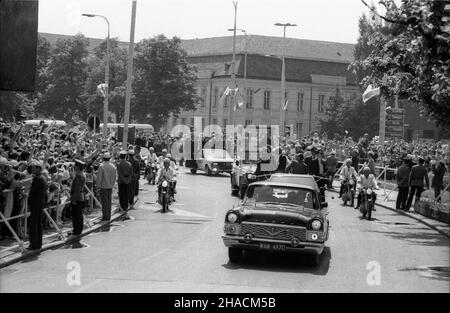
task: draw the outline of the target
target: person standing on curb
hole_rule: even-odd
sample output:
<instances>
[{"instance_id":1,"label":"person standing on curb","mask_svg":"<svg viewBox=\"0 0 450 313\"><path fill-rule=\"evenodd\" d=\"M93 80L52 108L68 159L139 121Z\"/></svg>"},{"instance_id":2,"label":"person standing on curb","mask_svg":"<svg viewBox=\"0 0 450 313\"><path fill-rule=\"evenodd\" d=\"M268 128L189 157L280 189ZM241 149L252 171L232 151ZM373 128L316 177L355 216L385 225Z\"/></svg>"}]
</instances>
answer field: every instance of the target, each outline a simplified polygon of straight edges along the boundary
<instances>
[{"instance_id":1,"label":"person standing on curb","mask_svg":"<svg viewBox=\"0 0 450 313\"><path fill-rule=\"evenodd\" d=\"M112 189L116 181L117 173L116 168L109 162L111 157L110 153L106 152L103 156L103 162L98 170L96 184L99 190L100 197L100 201L102 206L102 221L110 221L111 215L111 207Z\"/></svg>"},{"instance_id":2,"label":"person standing on curb","mask_svg":"<svg viewBox=\"0 0 450 313\"><path fill-rule=\"evenodd\" d=\"M133 170L131 164L126 160L127 152L128 151L122 150L119 157L120 159L119 163L117 164L118 184L119 201L121 209L126 212L129 202L129 185L131 182L133 174Z\"/></svg>"},{"instance_id":3,"label":"person standing on curb","mask_svg":"<svg viewBox=\"0 0 450 313\"><path fill-rule=\"evenodd\" d=\"M409 162L405 159L403 159L402 165L398 168L397 173L397 177L398 193L396 203L396 209L399 210L405 210L407 202L409 189L409 184L410 168L407 163Z\"/></svg>"},{"instance_id":4,"label":"person standing on curb","mask_svg":"<svg viewBox=\"0 0 450 313\"><path fill-rule=\"evenodd\" d=\"M41 223L42 212L46 205L47 199L47 182L42 174L43 164L37 161L32 161L30 165L33 176L31 187L28 198L28 206L30 210L30 229L29 238L30 244L27 250L40 250L42 247L42 221Z\"/></svg>"},{"instance_id":5,"label":"person standing on curb","mask_svg":"<svg viewBox=\"0 0 450 313\"><path fill-rule=\"evenodd\" d=\"M434 193L435 199L438 199L437 202L441 202L440 194L443 187L443 180L446 170L444 163L441 161L439 161L436 167L434 164L432 167L432 171L434 175L432 181L432 186L434 189Z\"/></svg>"},{"instance_id":6,"label":"person standing on curb","mask_svg":"<svg viewBox=\"0 0 450 313\"><path fill-rule=\"evenodd\" d=\"M129 161L131 164L133 168L133 177L131 185L129 199L130 204L131 206L134 202L134 197L138 195L139 186L140 170L140 164L138 160L137 160L135 156L135 151L131 148L129 151Z\"/></svg>"},{"instance_id":7,"label":"person standing on curb","mask_svg":"<svg viewBox=\"0 0 450 313\"><path fill-rule=\"evenodd\" d=\"M85 175L83 171L85 163L79 160L75 160L75 167L74 165L75 172L75 176L71 188L71 202L72 216L73 230L72 235L76 236L81 235L83 228L83 219L84 197L84 187L86 183L86 179Z\"/></svg>"},{"instance_id":8,"label":"person standing on curb","mask_svg":"<svg viewBox=\"0 0 450 313\"><path fill-rule=\"evenodd\" d=\"M414 195L415 193L415 203L419 201L424 188L424 178L426 182L426 188L429 189L429 180L428 176L427 171L424 165L424 160L421 156L418 160L419 164L412 167L411 172L409 177L409 181L410 191L405 211L409 211L411 206Z\"/></svg>"}]
</instances>

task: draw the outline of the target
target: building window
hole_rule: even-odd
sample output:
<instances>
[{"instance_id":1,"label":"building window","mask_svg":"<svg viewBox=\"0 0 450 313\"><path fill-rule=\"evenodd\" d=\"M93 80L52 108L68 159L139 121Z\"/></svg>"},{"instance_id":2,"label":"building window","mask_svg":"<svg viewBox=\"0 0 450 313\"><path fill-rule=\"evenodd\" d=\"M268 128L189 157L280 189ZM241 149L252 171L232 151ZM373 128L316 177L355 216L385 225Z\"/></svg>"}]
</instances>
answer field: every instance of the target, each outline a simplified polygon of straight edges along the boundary
<instances>
[{"instance_id":1,"label":"building window","mask_svg":"<svg viewBox=\"0 0 450 313\"><path fill-rule=\"evenodd\" d=\"M323 113L324 111L324 95L319 95L318 110L319 113Z\"/></svg>"},{"instance_id":2,"label":"building window","mask_svg":"<svg viewBox=\"0 0 450 313\"><path fill-rule=\"evenodd\" d=\"M191 126L194 126L194 118L191 118Z\"/></svg>"},{"instance_id":3,"label":"building window","mask_svg":"<svg viewBox=\"0 0 450 313\"><path fill-rule=\"evenodd\" d=\"M213 96L213 107L215 107L216 108L218 104L219 94L219 90L216 86L214 89Z\"/></svg>"},{"instance_id":4,"label":"building window","mask_svg":"<svg viewBox=\"0 0 450 313\"><path fill-rule=\"evenodd\" d=\"M245 120L245 126L251 125L252 124L252 120Z\"/></svg>"},{"instance_id":5,"label":"building window","mask_svg":"<svg viewBox=\"0 0 450 313\"><path fill-rule=\"evenodd\" d=\"M300 139L302 136L302 123L296 123L296 134L298 139Z\"/></svg>"},{"instance_id":6,"label":"building window","mask_svg":"<svg viewBox=\"0 0 450 313\"><path fill-rule=\"evenodd\" d=\"M302 110L303 112L303 104L304 94L302 93L298 93L297 98L297 111L301 112Z\"/></svg>"},{"instance_id":7,"label":"building window","mask_svg":"<svg viewBox=\"0 0 450 313\"><path fill-rule=\"evenodd\" d=\"M185 118L181 118L181 125L185 125L186 121L186 119Z\"/></svg>"},{"instance_id":8,"label":"building window","mask_svg":"<svg viewBox=\"0 0 450 313\"><path fill-rule=\"evenodd\" d=\"M246 96L247 94L246 101L246 108L250 109L251 108L253 107L253 90L251 89L247 89Z\"/></svg>"},{"instance_id":9,"label":"building window","mask_svg":"<svg viewBox=\"0 0 450 313\"><path fill-rule=\"evenodd\" d=\"M206 87L202 87L200 90L200 96L201 100L200 101L200 105L201 107L205 107L206 101L206 97L207 91Z\"/></svg>"},{"instance_id":10,"label":"building window","mask_svg":"<svg viewBox=\"0 0 450 313\"><path fill-rule=\"evenodd\" d=\"M223 103L223 107L226 108L228 107L229 97L229 95L226 95L224 98ZM225 91L226 90L223 90L223 94Z\"/></svg>"},{"instance_id":11,"label":"building window","mask_svg":"<svg viewBox=\"0 0 450 313\"><path fill-rule=\"evenodd\" d=\"M264 109L266 110L270 110L270 92L271 91L267 90L265 91L264 92Z\"/></svg>"},{"instance_id":12,"label":"building window","mask_svg":"<svg viewBox=\"0 0 450 313\"><path fill-rule=\"evenodd\" d=\"M215 117L213 120L213 124L216 125L217 125L217 120Z\"/></svg>"}]
</instances>

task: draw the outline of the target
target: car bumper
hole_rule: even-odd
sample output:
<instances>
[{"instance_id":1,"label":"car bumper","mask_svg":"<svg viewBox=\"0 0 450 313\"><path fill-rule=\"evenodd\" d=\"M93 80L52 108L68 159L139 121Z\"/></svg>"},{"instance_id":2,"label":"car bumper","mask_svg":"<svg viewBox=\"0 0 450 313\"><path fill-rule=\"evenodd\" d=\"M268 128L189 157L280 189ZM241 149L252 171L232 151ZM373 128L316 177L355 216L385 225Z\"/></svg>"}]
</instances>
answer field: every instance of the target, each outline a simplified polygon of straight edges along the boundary
<instances>
[{"instance_id":1,"label":"car bumper","mask_svg":"<svg viewBox=\"0 0 450 313\"><path fill-rule=\"evenodd\" d=\"M293 252L308 252L312 253L321 254L323 251L325 244L322 242L302 242L296 247L292 246L291 241L277 240L269 239L255 238L250 242L246 242L243 236L229 235L223 235L222 238L225 246L235 248L265 250L265 249L260 248L260 243L264 243L277 244L285 245L286 249L282 251Z\"/></svg>"}]
</instances>

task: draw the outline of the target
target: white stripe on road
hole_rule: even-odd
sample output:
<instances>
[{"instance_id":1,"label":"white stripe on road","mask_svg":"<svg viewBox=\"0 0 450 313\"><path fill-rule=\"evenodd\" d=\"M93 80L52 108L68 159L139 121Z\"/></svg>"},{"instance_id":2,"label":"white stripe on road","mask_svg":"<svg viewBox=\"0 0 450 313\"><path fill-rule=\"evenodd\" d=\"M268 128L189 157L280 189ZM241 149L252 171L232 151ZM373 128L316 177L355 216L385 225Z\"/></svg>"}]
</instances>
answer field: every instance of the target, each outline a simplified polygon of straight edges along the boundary
<instances>
[{"instance_id":1,"label":"white stripe on road","mask_svg":"<svg viewBox=\"0 0 450 313\"><path fill-rule=\"evenodd\" d=\"M79 293L83 292L92 287L98 284L104 280L102 279L97 279L79 288L72 292L73 293Z\"/></svg>"},{"instance_id":2,"label":"white stripe on road","mask_svg":"<svg viewBox=\"0 0 450 313\"><path fill-rule=\"evenodd\" d=\"M163 250L154 254L144 258L140 260L139 259L139 263L143 263L151 259L152 258L162 254L168 251L170 249L163 249Z\"/></svg>"}]
</instances>

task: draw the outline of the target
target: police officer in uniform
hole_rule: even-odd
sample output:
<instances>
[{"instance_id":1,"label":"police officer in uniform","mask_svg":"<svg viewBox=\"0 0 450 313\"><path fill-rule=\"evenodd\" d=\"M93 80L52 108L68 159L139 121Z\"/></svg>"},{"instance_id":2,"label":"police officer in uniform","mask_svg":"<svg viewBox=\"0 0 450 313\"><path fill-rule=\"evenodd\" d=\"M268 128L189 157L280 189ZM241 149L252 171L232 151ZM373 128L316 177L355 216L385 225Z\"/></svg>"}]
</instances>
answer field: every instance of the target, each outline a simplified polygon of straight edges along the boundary
<instances>
[{"instance_id":1,"label":"police officer in uniform","mask_svg":"<svg viewBox=\"0 0 450 313\"><path fill-rule=\"evenodd\" d=\"M85 163L80 160L75 160L75 165L74 167L75 171L75 176L71 188L71 206L72 216L73 230L72 235L76 236L81 235L83 228L83 220L84 196L84 187L86 183L86 179L85 175L83 171Z\"/></svg>"},{"instance_id":2,"label":"police officer in uniform","mask_svg":"<svg viewBox=\"0 0 450 313\"><path fill-rule=\"evenodd\" d=\"M118 176L118 185L119 201L121 209L125 211L128 207L129 201L129 185L133 178L133 169L131 163L126 160L127 152L128 151L122 150L119 155L119 161L116 167Z\"/></svg>"},{"instance_id":3,"label":"police officer in uniform","mask_svg":"<svg viewBox=\"0 0 450 313\"><path fill-rule=\"evenodd\" d=\"M140 171L140 164L138 160L136 159L135 155L135 151L131 148L128 153L129 155L129 161L131 164L133 168L133 177L132 181L130 185L129 197L130 205L134 203L134 196L138 196L139 187Z\"/></svg>"}]
</instances>

